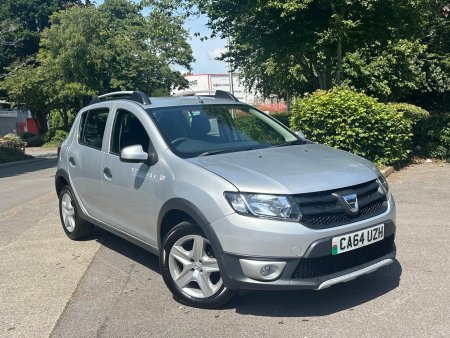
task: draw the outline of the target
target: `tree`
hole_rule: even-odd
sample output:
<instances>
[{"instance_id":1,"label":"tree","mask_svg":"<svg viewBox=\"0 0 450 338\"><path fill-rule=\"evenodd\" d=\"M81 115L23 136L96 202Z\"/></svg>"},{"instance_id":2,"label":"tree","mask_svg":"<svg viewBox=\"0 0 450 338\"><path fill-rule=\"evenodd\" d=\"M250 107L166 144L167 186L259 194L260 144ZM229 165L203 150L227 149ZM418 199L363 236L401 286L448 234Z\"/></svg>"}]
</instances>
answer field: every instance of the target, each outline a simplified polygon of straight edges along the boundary
<instances>
[{"instance_id":1,"label":"tree","mask_svg":"<svg viewBox=\"0 0 450 338\"><path fill-rule=\"evenodd\" d=\"M165 11L153 8L148 17L144 17L135 3L127 0L106 0L100 7L88 6L74 6L53 14L50 20L51 26L41 33L39 52L33 64L20 69L14 68L1 86L8 92L8 96L18 104L23 103L30 109L36 109L37 116L43 120L52 109L60 112L65 131L69 128L69 116L83 106L93 95L111 91L140 89L150 94L168 94L172 86L181 81L182 77L180 73L172 70L171 65L182 65L189 70L192 59L192 50L186 41L187 32L182 26L182 19L170 17ZM47 125L40 127L41 132L45 131ZM37 106L37 97L41 105Z\"/></svg>"},{"instance_id":2,"label":"tree","mask_svg":"<svg viewBox=\"0 0 450 338\"><path fill-rule=\"evenodd\" d=\"M442 36L441 32L430 35L439 20L443 20L441 1L435 0L416 1L412 0L399 1L395 0L374 1L370 0L340 0L334 1L322 0L262 1L198 0L188 2L187 9L193 2L198 4L199 11L207 14L213 34L232 38L232 49L223 58L231 57L234 67L239 68L248 87L254 88L266 95L272 93L284 95L288 93L299 94L317 89L326 89L346 83L358 86L370 85L381 99L402 98L416 90L423 90L438 78L441 83L446 81L444 72L437 71L441 66L441 61L432 56L432 41L428 41L430 36ZM449 44L444 41L434 38L435 44ZM383 70L379 73L375 70L381 63ZM376 83L381 79L383 89ZM435 86L431 90L443 90ZM440 56L445 51L441 47Z\"/></svg>"},{"instance_id":3,"label":"tree","mask_svg":"<svg viewBox=\"0 0 450 338\"><path fill-rule=\"evenodd\" d=\"M73 7L52 16L52 26L43 32L39 59L42 64L58 72L57 77L67 83L79 83L96 92L104 92L114 90L128 90L138 88L150 94L160 91L168 91L180 77L178 73L173 71L169 66L179 64L190 70L192 59L192 50L186 41L188 34L182 26L182 20L166 15L155 7L146 18L142 15L138 6L129 0L106 0L99 8L89 7Z\"/></svg>"},{"instance_id":4,"label":"tree","mask_svg":"<svg viewBox=\"0 0 450 338\"><path fill-rule=\"evenodd\" d=\"M26 108L30 110L36 121L39 133L42 134L47 131L47 116L50 111L50 107L48 103L48 90L51 84L48 80L46 72L41 68L31 65L27 65L16 70L2 82L0 88L7 90L9 98L14 102L26 104Z\"/></svg>"},{"instance_id":5,"label":"tree","mask_svg":"<svg viewBox=\"0 0 450 338\"><path fill-rule=\"evenodd\" d=\"M68 6L75 4L81 4L81 0L2 0L0 6L0 75L4 73L5 69L18 59L27 57L36 54L38 50L40 34L45 28L49 26L49 18L51 14Z\"/></svg>"}]
</instances>

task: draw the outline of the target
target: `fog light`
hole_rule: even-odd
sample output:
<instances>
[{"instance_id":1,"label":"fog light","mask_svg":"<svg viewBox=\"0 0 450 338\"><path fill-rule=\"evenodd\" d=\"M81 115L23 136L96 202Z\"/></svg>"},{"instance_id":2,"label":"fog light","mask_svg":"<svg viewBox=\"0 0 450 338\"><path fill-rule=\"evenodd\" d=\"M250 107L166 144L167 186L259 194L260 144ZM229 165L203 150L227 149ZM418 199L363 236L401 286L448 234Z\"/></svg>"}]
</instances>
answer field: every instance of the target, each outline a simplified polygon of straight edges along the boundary
<instances>
[{"instance_id":1,"label":"fog light","mask_svg":"<svg viewBox=\"0 0 450 338\"><path fill-rule=\"evenodd\" d=\"M260 261L243 259L239 259L243 273L249 278L256 280L263 281L272 281L278 279L281 275L287 262L273 261Z\"/></svg>"},{"instance_id":2,"label":"fog light","mask_svg":"<svg viewBox=\"0 0 450 338\"><path fill-rule=\"evenodd\" d=\"M270 265L266 265L261 268L260 272L262 276L267 276L269 275L271 271L271 267Z\"/></svg>"}]
</instances>

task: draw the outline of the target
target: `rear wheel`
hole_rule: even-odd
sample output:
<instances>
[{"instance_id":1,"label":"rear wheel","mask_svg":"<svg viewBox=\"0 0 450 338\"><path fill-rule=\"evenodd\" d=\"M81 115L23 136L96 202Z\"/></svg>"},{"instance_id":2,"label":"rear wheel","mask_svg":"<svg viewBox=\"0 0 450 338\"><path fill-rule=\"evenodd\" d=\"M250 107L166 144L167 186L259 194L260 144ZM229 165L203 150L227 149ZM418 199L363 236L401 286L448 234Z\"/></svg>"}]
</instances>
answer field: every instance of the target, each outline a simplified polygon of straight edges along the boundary
<instances>
[{"instance_id":1,"label":"rear wheel","mask_svg":"<svg viewBox=\"0 0 450 338\"><path fill-rule=\"evenodd\" d=\"M210 243L204 234L190 222L185 221L179 224L171 230L164 240L160 257L160 263L162 275L166 284L173 294L175 299L179 302L190 306L204 308L216 308L226 303L235 295L235 291L227 289L222 280L218 263Z\"/></svg>"},{"instance_id":2,"label":"rear wheel","mask_svg":"<svg viewBox=\"0 0 450 338\"><path fill-rule=\"evenodd\" d=\"M60 217L63 229L66 234L70 239L75 240L82 238L93 232L94 226L80 217L77 204L71 187L67 185L62 188L59 195L59 205Z\"/></svg>"}]
</instances>

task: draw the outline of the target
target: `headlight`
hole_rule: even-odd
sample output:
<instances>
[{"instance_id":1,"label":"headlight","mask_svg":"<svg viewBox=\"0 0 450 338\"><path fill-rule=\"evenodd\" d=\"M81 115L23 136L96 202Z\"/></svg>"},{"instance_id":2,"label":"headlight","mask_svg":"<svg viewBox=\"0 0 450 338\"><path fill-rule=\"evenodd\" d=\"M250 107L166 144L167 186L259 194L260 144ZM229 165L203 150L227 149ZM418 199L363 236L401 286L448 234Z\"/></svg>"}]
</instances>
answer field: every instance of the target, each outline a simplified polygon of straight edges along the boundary
<instances>
[{"instance_id":1,"label":"headlight","mask_svg":"<svg viewBox=\"0 0 450 338\"><path fill-rule=\"evenodd\" d=\"M384 176L383 176L380 172L377 180L379 184L382 188L385 194L387 194L389 190L389 187L387 182Z\"/></svg>"},{"instance_id":2,"label":"headlight","mask_svg":"<svg viewBox=\"0 0 450 338\"><path fill-rule=\"evenodd\" d=\"M271 218L289 221L299 221L301 217L300 209L294 199L289 196L283 196L263 194L225 192L224 195L234 210L238 213L244 215L266 218Z\"/></svg>"}]
</instances>

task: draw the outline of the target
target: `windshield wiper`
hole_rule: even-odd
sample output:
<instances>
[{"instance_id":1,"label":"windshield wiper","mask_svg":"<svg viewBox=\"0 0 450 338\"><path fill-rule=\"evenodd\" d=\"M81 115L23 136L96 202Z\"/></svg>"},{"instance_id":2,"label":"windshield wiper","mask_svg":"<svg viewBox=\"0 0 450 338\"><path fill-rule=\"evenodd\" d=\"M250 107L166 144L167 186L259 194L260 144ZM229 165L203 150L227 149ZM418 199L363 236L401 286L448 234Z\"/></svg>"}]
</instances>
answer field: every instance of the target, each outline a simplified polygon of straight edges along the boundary
<instances>
[{"instance_id":1,"label":"windshield wiper","mask_svg":"<svg viewBox=\"0 0 450 338\"><path fill-rule=\"evenodd\" d=\"M300 140L296 140L292 141L288 141L274 146L277 147L287 146L294 145L298 145L303 144L305 143Z\"/></svg>"},{"instance_id":2,"label":"windshield wiper","mask_svg":"<svg viewBox=\"0 0 450 338\"><path fill-rule=\"evenodd\" d=\"M204 152L198 155L199 157L202 156L206 156L225 153L231 152L238 151L252 150L257 148L253 147L241 147L239 148L230 148L213 150Z\"/></svg>"}]
</instances>

